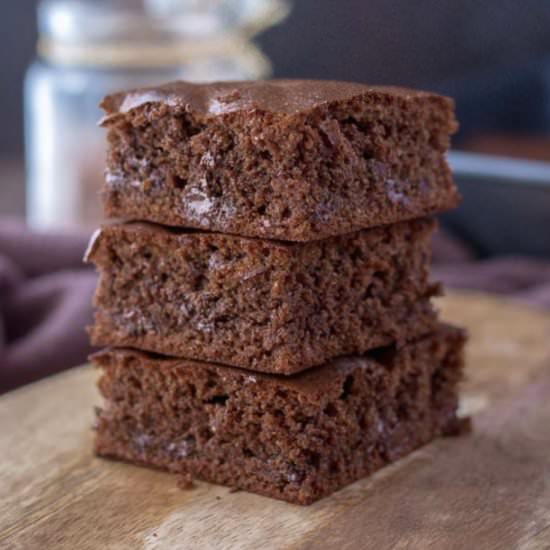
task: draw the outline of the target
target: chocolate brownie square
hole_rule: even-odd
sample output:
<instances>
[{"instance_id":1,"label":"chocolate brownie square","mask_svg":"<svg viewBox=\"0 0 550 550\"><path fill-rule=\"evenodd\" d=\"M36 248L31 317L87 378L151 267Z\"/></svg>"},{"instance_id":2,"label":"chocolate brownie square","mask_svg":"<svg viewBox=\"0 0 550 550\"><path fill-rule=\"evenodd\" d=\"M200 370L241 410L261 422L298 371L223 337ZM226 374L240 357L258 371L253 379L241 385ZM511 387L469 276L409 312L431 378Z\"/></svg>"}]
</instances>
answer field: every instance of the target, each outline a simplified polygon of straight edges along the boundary
<instances>
[{"instance_id":1,"label":"chocolate brownie square","mask_svg":"<svg viewBox=\"0 0 550 550\"><path fill-rule=\"evenodd\" d=\"M150 221L162 224L291 241L306 241L429 215L457 206L459 198L444 156L456 126L452 100L430 93L406 89L327 81L276 80L272 81L196 84L177 82L158 87L115 94L104 99L102 106L106 113L103 124L108 130L108 169L103 193L106 215L117 218Z\"/></svg>"},{"instance_id":2,"label":"chocolate brownie square","mask_svg":"<svg viewBox=\"0 0 550 550\"><path fill-rule=\"evenodd\" d=\"M188 230L175 230L149 224L131 223L104 227L91 245L87 258L99 268L100 278L95 300L96 316L91 333L93 345L124 346L179 357L215 362L264 372L290 374L323 363L338 355L361 353L395 341L401 343L432 330L436 323L436 315L429 299L440 288L429 281L430 243L435 223L425 218L305 243L288 243Z\"/></svg>"},{"instance_id":3,"label":"chocolate brownie square","mask_svg":"<svg viewBox=\"0 0 550 550\"><path fill-rule=\"evenodd\" d=\"M170 471L178 474L249 491L299 504L308 504L399 459L438 436L456 433L459 425L456 417L458 386L462 374L464 335L460 330L442 324L433 332L400 348L393 346L373 351L366 355L343 358L290 377L251 373L242 369L161 357L130 350L105 350L92 358L102 371L99 387L105 401L104 409L98 412L96 448L97 454Z\"/></svg>"}]
</instances>

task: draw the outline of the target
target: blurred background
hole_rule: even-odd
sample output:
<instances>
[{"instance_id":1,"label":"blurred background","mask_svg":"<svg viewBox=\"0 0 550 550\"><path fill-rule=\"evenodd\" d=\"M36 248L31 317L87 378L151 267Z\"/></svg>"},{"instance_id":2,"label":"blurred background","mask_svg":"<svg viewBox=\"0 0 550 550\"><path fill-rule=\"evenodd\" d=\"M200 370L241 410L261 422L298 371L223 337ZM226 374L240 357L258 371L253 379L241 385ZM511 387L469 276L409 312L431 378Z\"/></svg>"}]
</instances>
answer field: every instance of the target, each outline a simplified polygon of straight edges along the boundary
<instances>
[{"instance_id":1,"label":"blurred background","mask_svg":"<svg viewBox=\"0 0 550 550\"><path fill-rule=\"evenodd\" d=\"M550 95L550 4L544 0L385 1L275 0L23 0L7 3L0 21L0 117L0 369L18 371L3 387L11 387L84 360L88 350L82 328L89 318L89 295L95 283L93 274L80 268L80 255L90 231L100 218L97 191L103 175L104 135L95 125L101 114L96 105L102 96L114 90L177 79L201 80L262 78L267 76L335 79L426 88L455 97L460 125L449 159L465 201L458 211L441 217L444 228L435 244L435 274L450 285L507 294L540 307L550 307Z\"/></svg>"}]
</instances>

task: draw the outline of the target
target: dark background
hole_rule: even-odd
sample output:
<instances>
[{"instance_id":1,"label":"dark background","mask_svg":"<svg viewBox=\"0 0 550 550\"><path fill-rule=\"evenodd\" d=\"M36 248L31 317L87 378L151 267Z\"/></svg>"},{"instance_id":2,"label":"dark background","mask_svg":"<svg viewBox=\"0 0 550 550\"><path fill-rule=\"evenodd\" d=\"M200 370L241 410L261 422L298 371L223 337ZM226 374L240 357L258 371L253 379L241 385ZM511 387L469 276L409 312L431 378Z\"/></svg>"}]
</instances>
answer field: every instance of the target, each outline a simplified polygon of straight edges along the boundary
<instances>
[{"instance_id":1,"label":"dark background","mask_svg":"<svg viewBox=\"0 0 550 550\"><path fill-rule=\"evenodd\" d=\"M515 129L546 130L549 107L546 102L549 80L545 55L550 51L550 2L545 0L371 0L296 0L289 20L260 36L259 41L274 63L275 76L329 78L425 87L455 95L459 101L459 115L466 131L472 119L489 126L506 111L508 124ZM20 156L22 152L22 80L27 65L33 59L36 38L35 17L36 0L10 0L4 3L0 26L1 83L0 92L0 156ZM473 114L469 106L475 105Z\"/></svg>"}]
</instances>

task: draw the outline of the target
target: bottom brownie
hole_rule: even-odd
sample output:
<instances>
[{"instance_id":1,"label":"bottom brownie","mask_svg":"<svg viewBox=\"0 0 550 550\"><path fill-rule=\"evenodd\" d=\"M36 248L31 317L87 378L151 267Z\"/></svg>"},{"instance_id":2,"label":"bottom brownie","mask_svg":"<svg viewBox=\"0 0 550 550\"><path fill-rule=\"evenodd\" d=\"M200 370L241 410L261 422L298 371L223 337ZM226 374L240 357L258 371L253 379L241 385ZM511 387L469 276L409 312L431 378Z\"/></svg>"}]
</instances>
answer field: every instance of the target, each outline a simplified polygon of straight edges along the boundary
<instances>
[{"instance_id":1,"label":"bottom brownie","mask_svg":"<svg viewBox=\"0 0 550 550\"><path fill-rule=\"evenodd\" d=\"M300 504L308 504L400 458L436 437L456 432L457 388L462 375L464 335L462 331L442 324L434 333L399 348L381 348L364 356L342 358L291 377L251 373L237 368L160 357L130 350L108 350L95 355L92 360L104 370L98 385L107 405L98 412L96 450L98 454L158 468Z\"/></svg>"}]
</instances>

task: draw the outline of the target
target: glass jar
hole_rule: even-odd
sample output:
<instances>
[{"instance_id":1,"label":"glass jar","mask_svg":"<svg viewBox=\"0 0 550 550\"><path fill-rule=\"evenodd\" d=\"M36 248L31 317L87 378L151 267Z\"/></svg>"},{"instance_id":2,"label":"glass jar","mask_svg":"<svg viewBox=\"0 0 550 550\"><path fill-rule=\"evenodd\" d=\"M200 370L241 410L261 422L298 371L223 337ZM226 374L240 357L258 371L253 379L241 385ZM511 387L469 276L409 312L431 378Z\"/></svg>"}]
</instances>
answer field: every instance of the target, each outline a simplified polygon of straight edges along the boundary
<instances>
[{"instance_id":1,"label":"glass jar","mask_svg":"<svg viewBox=\"0 0 550 550\"><path fill-rule=\"evenodd\" d=\"M284 0L43 0L38 7L39 36L38 58L28 69L25 84L25 120L27 183L27 214L29 223L36 227L66 228L77 225L94 226L101 218L98 193L103 179L105 146L104 132L96 125L101 115L98 104L103 96L117 90L152 85L179 79L197 81L254 79L265 77L270 71L269 62L251 40L254 34L284 18L289 10Z\"/></svg>"}]
</instances>

